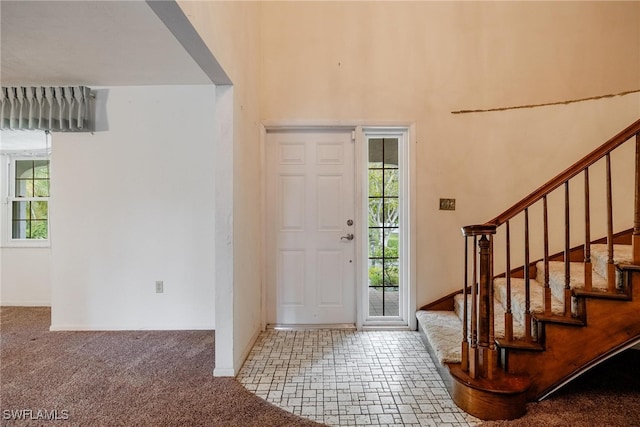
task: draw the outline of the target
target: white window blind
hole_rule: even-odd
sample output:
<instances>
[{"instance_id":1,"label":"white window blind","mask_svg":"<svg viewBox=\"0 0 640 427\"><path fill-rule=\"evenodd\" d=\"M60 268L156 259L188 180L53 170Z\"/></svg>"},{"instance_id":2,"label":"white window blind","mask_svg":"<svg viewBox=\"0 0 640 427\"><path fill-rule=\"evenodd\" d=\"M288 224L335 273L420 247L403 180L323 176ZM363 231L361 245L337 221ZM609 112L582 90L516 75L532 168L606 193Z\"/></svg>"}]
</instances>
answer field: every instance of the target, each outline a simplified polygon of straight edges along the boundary
<instances>
[{"instance_id":1,"label":"white window blind","mask_svg":"<svg viewBox=\"0 0 640 427\"><path fill-rule=\"evenodd\" d=\"M93 124L91 118L91 92L90 88L83 86L53 87L44 86L18 87L3 87L0 92L0 129L21 130L79 131L86 132L92 131Z\"/></svg>"}]
</instances>

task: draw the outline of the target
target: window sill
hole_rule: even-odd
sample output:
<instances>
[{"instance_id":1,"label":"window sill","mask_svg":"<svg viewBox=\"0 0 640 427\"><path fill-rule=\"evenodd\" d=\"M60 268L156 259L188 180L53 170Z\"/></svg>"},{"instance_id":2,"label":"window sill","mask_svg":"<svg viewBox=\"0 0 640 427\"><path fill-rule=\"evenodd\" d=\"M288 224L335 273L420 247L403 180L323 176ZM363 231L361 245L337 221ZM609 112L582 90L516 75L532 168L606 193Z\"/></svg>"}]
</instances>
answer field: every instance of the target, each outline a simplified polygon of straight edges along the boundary
<instances>
[{"instance_id":1,"label":"window sill","mask_svg":"<svg viewBox=\"0 0 640 427\"><path fill-rule=\"evenodd\" d=\"M51 248L50 240L45 240L43 241L14 241L6 242L0 247L5 248Z\"/></svg>"}]
</instances>

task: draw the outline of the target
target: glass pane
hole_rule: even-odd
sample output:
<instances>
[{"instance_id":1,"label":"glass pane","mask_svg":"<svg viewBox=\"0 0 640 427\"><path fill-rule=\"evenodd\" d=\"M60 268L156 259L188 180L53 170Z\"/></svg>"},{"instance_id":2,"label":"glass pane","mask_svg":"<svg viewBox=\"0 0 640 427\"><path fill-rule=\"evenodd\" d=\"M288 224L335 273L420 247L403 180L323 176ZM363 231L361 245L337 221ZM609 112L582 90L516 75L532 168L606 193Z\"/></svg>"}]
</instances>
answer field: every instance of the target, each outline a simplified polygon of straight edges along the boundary
<instances>
[{"instance_id":1,"label":"glass pane","mask_svg":"<svg viewBox=\"0 0 640 427\"><path fill-rule=\"evenodd\" d=\"M32 201L31 204L31 220L46 220L48 217L48 201Z\"/></svg>"},{"instance_id":2,"label":"glass pane","mask_svg":"<svg viewBox=\"0 0 640 427\"><path fill-rule=\"evenodd\" d=\"M369 199L368 224L371 227L379 227L383 226L384 217L382 216L384 215L383 206L384 206L382 198L372 198L374 199Z\"/></svg>"},{"instance_id":3,"label":"glass pane","mask_svg":"<svg viewBox=\"0 0 640 427\"><path fill-rule=\"evenodd\" d=\"M369 168L382 168L382 159L383 139L379 138L369 139Z\"/></svg>"},{"instance_id":4,"label":"glass pane","mask_svg":"<svg viewBox=\"0 0 640 427\"><path fill-rule=\"evenodd\" d=\"M368 283L370 287L379 287L383 286L383 264L382 260L369 260Z\"/></svg>"},{"instance_id":5,"label":"glass pane","mask_svg":"<svg viewBox=\"0 0 640 427\"><path fill-rule=\"evenodd\" d=\"M35 239L48 239L48 229L46 220L32 220L31 223L31 227L30 234L28 238Z\"/></svg>"},{"instance_id":6,"label":"glass pane","mask_svg":"<svg viewBox=\"0 0 640 427\"><path fill-rule=\"evenodd\" d=\"M17 221L13 221L12 228L12 239L26 239L30 233L30 222L25 220L19 220Z\"/></svg>"},{"instance_id":7,"label":"glass pane","mask_svg":"<svg viewBox=\"0 0 640 427\"><path fill-rule=\"evenodd\" d=\"M12 218L15 220L27 220L31 218L31 202L13 201L12 204Z\"/></svg>"},{"instance_id":8,"label":"glass pane","mask_svg":"<svg viewBox=\"0 0 640 427\"><path fill-rule=\"evenodd\" d=\"M398 287L395 288L384 288L384 293L383 297L384 303L384 316L399 316L399 306L398 302L399 298Z\"/></svg>"},{"instance_id":9,"label":"glass pane","mask_svg":"<svg viewBox=\"0 0 640 427\"><path fill-rule=\"evenodd\" d=\"M33 191L34 197L49 197L49 185L50 181L47 179L37 179L33 181Z\"/></svg>"},{"instance_id":10,"label":"glass pane","mask_svg":"<svg viewBox=\"0 0 640 427\"><path fill-rule=\"evenodd\" d=\"M383 170L368 170L369 178L369 197L378 197L383 196Z\"/></svg>"},{"instance_id":11,"label":"glass pane","mask_svg":"<svg viewBox=\"0 0 640 427\"><path fill-rule=\"evenodd\" d=\"M382 257L382 241L383 243L382 234L382 229L372 228L369 231L369 258Z\"/></svg>"},{"instance_id":12,"label":"glass pane","mask_svg":"<svg viewBox=\"0 0 640 427\"><path fill-rule=\"evenodd\" d=\"M33 180L16 180L15 187L15 197L33 197Z\"/></svg>"},{"instance_id":13,"label":"glass pane","mask_svg":"<svg viewBox=\"0 0 640 427\"><path fill-rule=\"evenodd\" d=\"M385 258L398 258L398 240L399 236L397 228L384 228L384 254Z\"/></svg>"},{"instance_id":14,"label":"glass pane","mask_svg":"<svg viewBox=\"0 0 640 427\"><path fill-rule=\"evenodd\" d=\"M384 264L383 281L385 286L397 287L399 283L399 276L398 261L397 259L391 260L386 260L385 258Z\"/></svg>"},{"instance_id":15,"label":"glass pane","mask_svg":"<svg viewBox=\"0 0 640 427\"><path fill-rule=\"evenodd\" d=\"M384 170L384 196L398 196L398 170L396 169Z\"/></svg>"},{"instance_id":16,"label":"glass pane","mask_svg":"<svg viewBox=\"0 0 640 427\"><path fill-rule=\"evenodd\" d=\"M369 316L384 316L383 301L383 288L377 288L369 287Z\"/></svg>"},{"instance_id":17,"label":"glass pane","mask_svg":"<svg viewBox=\"0 0 640 427\"><path fill-rule=\"evenodd\" d=\"M17 160L15 163L16 167L15 186L15 197L49 197L49 160Z\"/></svg>"},{"instance_id":18,"label":"glass pane","mask_svg":"<svg viewBox=\"0 0 640 427\"><path fill-rule=\"evenodd\" d=\"M394 198L385 198L384 201L383 211L384 217L380 219L383 219L385 227L392 227L397 228L399 219L399 203L398 199Z\"/></svg>"},{"instance_id":19,"label":"glass pane","mask_svg":"<svg viewBox=\"0 0 640 427\"><path fill-rule=\"evenodd\" d=\"M34 166L34 178L43 179L48 179L49 177L49 160L37 160L33 162Z\"/></svg>"},{"instance_id":20,"label":"glass pane","mask_svg":"<svg viewBox=\"0 0 640 427\"><path fill-rule=\"evenodd\" d=\"M398 162L398 140L395 138L384 138L384 167L393 167L397 168L399 163Z\"/></svg>"},{"instance_id":21,"label":"glass pane","mask_svg":"<svg viewBox=\"0 0 640 427\"><path fill-rule=\"evenodd\" d=\"M12 228L12 239L48 239L48 201L12 201L12 213L13 217Z\"/></svg>"},{"instance_id":22,"label":"glass pane","mask_svg":"<svg viewBox=\"0 0 640 427\"><path fill-rule=\"evenodd\" d=\"M15 175L16 179L32 179L35 177L33 176L34 162L31 160L17 160L15 163L16 171Z\"/></svg>"}]
</instances>

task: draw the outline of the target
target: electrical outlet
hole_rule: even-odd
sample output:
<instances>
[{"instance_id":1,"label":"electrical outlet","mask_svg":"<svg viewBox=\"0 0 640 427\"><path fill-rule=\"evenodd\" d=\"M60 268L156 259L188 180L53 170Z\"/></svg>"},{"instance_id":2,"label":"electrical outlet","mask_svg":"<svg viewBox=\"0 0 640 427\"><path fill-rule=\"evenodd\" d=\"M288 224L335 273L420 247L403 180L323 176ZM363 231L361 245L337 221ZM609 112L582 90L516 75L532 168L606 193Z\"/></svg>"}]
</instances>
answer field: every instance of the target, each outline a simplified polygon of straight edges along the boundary
<instances>
[{"instance_id":1,"label":"electrical outlet","mask_svg":"<svg viewBox=\"0 0 640 427\"><path fill-rule=\"evenodd\" d=\"M445 199L441 198L440 201L440 210L455 210L455 199Z\"/></svg>"},{"instance_id":2,"label":"electrical outlet","mask_svg":"<svg viewBox=\"0 0 640 427\"><path fill-rule=\"evenodd\" d=\"M163 293L163 281L156 281L155 286L156 284L156 293Z\"/></svg>"}]
</instances>

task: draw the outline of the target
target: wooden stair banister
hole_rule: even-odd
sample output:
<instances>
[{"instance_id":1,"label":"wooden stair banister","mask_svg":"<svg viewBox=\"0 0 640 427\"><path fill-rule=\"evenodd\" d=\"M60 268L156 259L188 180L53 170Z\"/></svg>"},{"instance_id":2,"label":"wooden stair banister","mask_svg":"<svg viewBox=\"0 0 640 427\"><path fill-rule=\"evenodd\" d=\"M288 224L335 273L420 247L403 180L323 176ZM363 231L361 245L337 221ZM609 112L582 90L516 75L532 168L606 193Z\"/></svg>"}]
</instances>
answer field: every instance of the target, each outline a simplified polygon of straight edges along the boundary
<instances>
[{"instance_id":1,"label":"wooden stair banister","mask_svg":"<svg viewBox=\"0 0 640 427\"><path fill-rule=\"evenodd\" d=\"M640 133L636 133L635 169L635 202L634 225L632 240L633 256L633 263L640 266Z\"/></svg>"},{"instance_id":2,"label":"wooden stair banister","mask_svg":"<svg viewBox=\"0 0 640 427\"><path fill-rule=\"evenodd\" d=\"M470 299L470 309L464 308L462 339L462 365L452 372L462 388L469 387L480 390L496 377L502 386L511 382L519 387L513 394L514 401L520 401L517 393L524 393L525 383L521 377L523 366L518 366L513 377L509 374L507 353L510 348L516 351L542 351L545 345L544 323L554 323L573 326L585 326L585 298L608 298L621 301L631 298L631 279L625 279L628 283L626 294L622 294L618 282L623 275L640 272L640 186L640 118L596 149L487 223L466 226L461 229L465 240L465 281L463 290L464 300ZM631 235L633 268L626 267L625 273L616 272L614 253L613 201L611 159L611 152L635 137L634 203L633 228ZM606 214L607 283L606 290L597 290L593 286L591 251L591 212L589 167L604 159L605 164ZM564 289L554 288L558 295L554 298L549 283L550 258L549 253L548 195L564 185L564 239L561 259L564 264ZM512 251L510 221L518 215L524 215L524 264L521 281L524 292L524 338L514 339L514 323L512 311L511 256ZM576 260L575 248L571 250L570 180L584 173L584 244L580 263L584 262L584 276L574 278L584 281L583 288L573 291L571 262ZM530 260L529 209L542 200L543 248L542 264L545 272L542 293L542 311L531 312L531 269L536 270ZM504 338L496 339L494 328L494 237L503 224L505 229L506 297L504 319ZM453 397L459 406L470 405L471 392L457 391ZM540 390L540 386L533 381L529 395L534 397ZM469 248L469 238L473 238L473 248ZM558 309L559 300L563 300L562 310ZM525 409L513 409L514 414ZM471 258L473 268L469 276ZM499 393L506 393L506 388Z\"/></svg>"}]
</instances>

